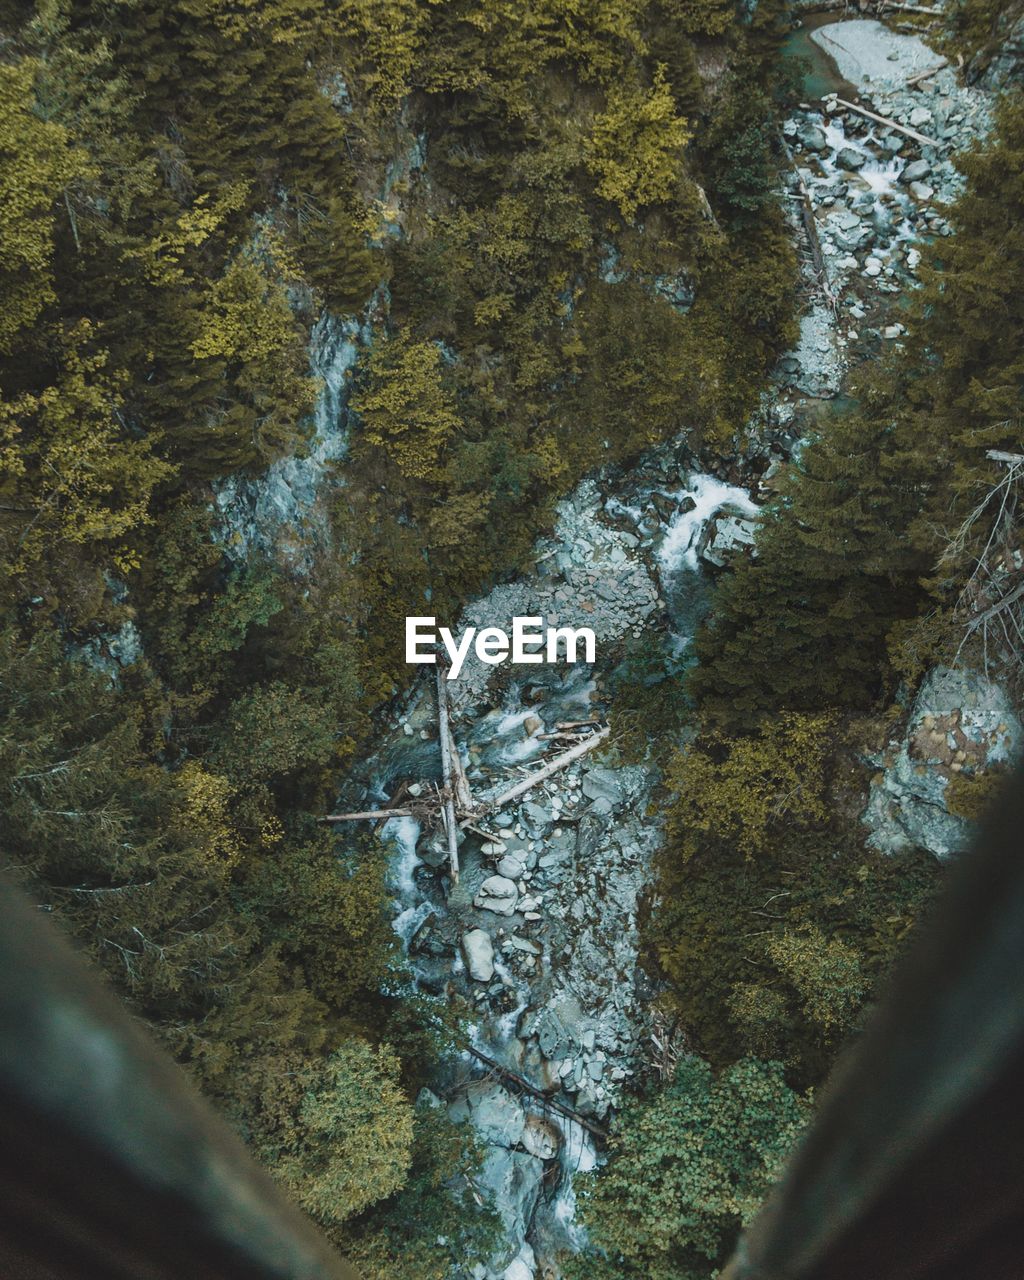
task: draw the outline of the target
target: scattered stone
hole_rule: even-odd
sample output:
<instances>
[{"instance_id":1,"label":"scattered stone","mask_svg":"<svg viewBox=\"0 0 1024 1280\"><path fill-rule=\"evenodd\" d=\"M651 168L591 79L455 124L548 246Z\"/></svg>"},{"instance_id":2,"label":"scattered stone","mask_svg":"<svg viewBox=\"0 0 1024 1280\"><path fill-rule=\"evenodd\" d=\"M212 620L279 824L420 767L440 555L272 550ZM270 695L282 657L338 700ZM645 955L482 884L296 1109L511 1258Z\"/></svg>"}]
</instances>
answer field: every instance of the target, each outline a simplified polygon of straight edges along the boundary
<instances>
[{"instance_id":1,"label":"scattered stone","mask_svg":"<svg viewBox=\"0 0 1024 1280\"><path fill-rule=\"evenodd\" d=\"M465 933L462 938L462 950L470 976L476 981L489 982L494 975L493 944L490 936L485 930L478 928Z\"/></svg>"},{"instance_id":2,"label":"scattered stone","mask_svg":"<svg viewBox=\"0 0 1024 1280\"><path fill-rule=\"evenodd\" d=\"M866 163L867 157L864 153L857 151L852 148L847 147L840 150L837 155L836 160L840 168L850 171L856 171L862 168Z\"/></svg>"},{"instance_id":3,"label":"scattered stone","mask_svg":"<svg viewBox=\"0 0 1024 1280\"><path fill-rule=\"evenodd\" d=\"M914 198L922 202L930 200L934 195L934 188L926 183L920 182L913 182L909 184L909 189Z\"/></svg>"},{"instance_id":4,"label":"scattered stone","mask_svg":"<svg viewBox=\"0 0 1024 1280\"><path fill-rule=\"evenodd\" d=\"M807 122L798 127L797 137L800 144L806 150L819 153L827 150L828 145L825 133L819 126Z\"/></svg>"},{"instance_id":5,"label":"scattered stone","mask_svg":"<svg viewBox=\"0 0 1024 1280\"><path fill-rule=\"evenodd\" d=\"M487 910L497 914L508 916L513 915L519 894L516 884L512 880L500 875L495 875L483 880L473 904L479 909Z\"/></svg>"},{"instance_id":6,"label":"scattered stone","mask_svg":"<svg viewBox=\"0 0 1024 1280\"><path fill-rule=\"evenodd\" d=\"M542 948L530 940L514 934L509 936L508 943L512 948L521 952L534 956L542 956Z\"/></svg>"},{"instance_id":7,"label":"scattered stone","mask_svg":"<svg viewBox=\"0 0 1024 1280\"><path fill-rule=\"evenodd\" d=\"M865 261L864 270L864 274L870 277L876 277L880 275L883 269L883 263L877 258L873 256L869 256Z\"/></svg>"},{"instance_id":8,"label":"scattered stone","mask_svg":"<svg viewBox=\"0 0 1024 1280\"><path fill-rule=\"evenodd\" d=\"M920 181L928 177L931 172L931 165L922 158L908 163L899 174L898 182L904 185L908 185L914 182Z\"/></svg>"}]
</instances>

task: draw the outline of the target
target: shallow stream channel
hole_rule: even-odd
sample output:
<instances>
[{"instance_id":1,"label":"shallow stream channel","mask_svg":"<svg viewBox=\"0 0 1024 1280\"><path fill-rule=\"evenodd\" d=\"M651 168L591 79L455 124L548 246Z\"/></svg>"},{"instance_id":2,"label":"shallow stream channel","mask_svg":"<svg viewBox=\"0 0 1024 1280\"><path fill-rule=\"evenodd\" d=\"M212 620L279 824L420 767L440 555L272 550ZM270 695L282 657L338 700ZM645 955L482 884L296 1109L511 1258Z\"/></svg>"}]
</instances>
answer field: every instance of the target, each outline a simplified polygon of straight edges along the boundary
<instances>
[{"instance_id":1,"label":"shallow stream channel","mask_svg":"<svg viewBox=\"0 0 1024 1280\"><path fill-rule=\"evenodd\" d=\"M481 1180L502 1218L502 1241L495 1255L468 1268L466 1274L520 1280L556 1274L556 1254L583 1243L575 1219L574 1175L595 1167L604 1123L634 1072L650 1030L643 973L638 969L638 914L660 830L646 812L655 780L649 766L624 763L613 737L461 834L459 883L452 885L445 836L411 816L389 819L380 832L393 848L390 878L396 932L408 961L409 979L422 996L447 1004L460 995L469 1009L466 1049L442 1067L432 1091L456 1121L472 1124L487 1151ZM586 479L560 506L553 534L537 544L534 571L470 604L459 624L510 626L513 616L540 617L552 625L590 626L597 637L596 663L488 667L471 657L450 688L453 737L477 805L486 803L607 722L610 692L628 664L642 661L645 680L658 681L678 675L708 594L704 561L748 538L755 507L746 491L688 468L683 450L665 446L627 474ZM433 669L428 666L359 788L348 786L342 799L356 808L386 805L396 796L428 797L441 775Z\"/></svg>"},{"instance_id":2,"label":"shallow stream channel","mask_svg":"<svg viewBox=\"0 0 1024 1280\"><path fill-rule=\"evenodd\" d=\"M592 627L597 639L596 663L523 667L486 665L471 657L450 689L453 740L476 805L482 806L606 724L618 681L655 685L680 675L708 600L709 574L751 550L759 508L780 469L825 412L847 410L846 372L903 335L900 306L928 244L949 231L942 205L959 187L950 156L988 129L988 95L959 85L950 69L907 83L942 59L915 35L896 34L875 21L811 18L793 35L787 53L813 56L803 102L782 127L794 163L784 191L798 244L803 233L796 205L805 189L820 243L826 280L805 263L806 302L798 347L780 362L743 455L723 460L717 476L701 473L680 440L653 451L632 468L585 479L560 505L553 533L536 544L533 570L470 604L455 628L511 625L512 617L541 617L547 625ZM603 1128L649 1052L651 991L639 963L638 920L661 830L648 811L657 778L650 766L626 761L614 736L460 833L460 881L452 883L444 834L413 816L391 818L380 830L390 847L393 926L408 963L399 979L440 1007L461 999L468 1013L465 1046L439 1067L428 1100L475 1130L486 1152L479 1189L492 1195L503 1230L493 1257L467 1261L463 1274L478 1280L553 1280L559 1254L586 1243L575 1215L574 1178L599 1163ZM427 807L442 774L433 668L425 668L375 756L344 785L342 808ZM886 124L842 105L851 93ZM755 493L726 481L749 477Z\"/></svg>"}]
</instances>

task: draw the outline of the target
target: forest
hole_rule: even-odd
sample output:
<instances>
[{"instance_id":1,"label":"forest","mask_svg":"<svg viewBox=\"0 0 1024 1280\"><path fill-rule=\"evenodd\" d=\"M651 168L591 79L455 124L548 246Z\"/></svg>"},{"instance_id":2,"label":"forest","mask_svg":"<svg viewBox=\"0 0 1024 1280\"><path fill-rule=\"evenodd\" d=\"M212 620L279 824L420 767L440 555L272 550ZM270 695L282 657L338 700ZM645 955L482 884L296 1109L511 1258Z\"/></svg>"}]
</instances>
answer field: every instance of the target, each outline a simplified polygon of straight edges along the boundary
<instances>
[{"instance_id":1,"label":"forest","mask_svg":"<svg viewBox=\"0 0 1024 1280\"><path fill-rule=\"evenodd\" d=\"M653 451L680 440L696 471L737 475L780 358L798 342L807 279L782 187L791 164L782 123L800 102L800 74L778 54L793 17L778 0L168 0L4 0L0 15L0 786L2 859L366 1279L442 1280L500 1252L503 1219L481 1186L481 1138L434 1103L440 1063L457 1053L476 1014L468 999L434 999L418 988L391 918L393 846L378 827L340 832L319 821L372 754L420 672L403 661L406 617L458 618L465 603L529 570L562 500L589 474L625 475ZM767 1194L843 1044L854 1035L944 878L944 863L922 846L894 854L869 843L860 817L877 764L933 668L984 670L1021 709L1021 394L1024 366L1024 107L1013 82L996 96L993 132L956 156L962 186L900 307L904 339L850 370L850 411L820 416L780 471L758 521L757 552L715 575L689 660L654 679L635 658L618 670L610 721L621 752L656 779L651 821L664 829L642 908L640 963L672 1053L632 1075L597 1168L576 1182L583 1251L547 1261L567 1278L710 1280ZM315 453L323 380L311 358L323 316L358 318L345 385L346 450L328 462L317 510L274 545L225 518L225 497ZM946 16L943 48L985 73L1015 15L987 0L965 0ZM985 809L1005 769L958 770L946 793L950 812L972 821Z\"/></svg>"}]
</instances>

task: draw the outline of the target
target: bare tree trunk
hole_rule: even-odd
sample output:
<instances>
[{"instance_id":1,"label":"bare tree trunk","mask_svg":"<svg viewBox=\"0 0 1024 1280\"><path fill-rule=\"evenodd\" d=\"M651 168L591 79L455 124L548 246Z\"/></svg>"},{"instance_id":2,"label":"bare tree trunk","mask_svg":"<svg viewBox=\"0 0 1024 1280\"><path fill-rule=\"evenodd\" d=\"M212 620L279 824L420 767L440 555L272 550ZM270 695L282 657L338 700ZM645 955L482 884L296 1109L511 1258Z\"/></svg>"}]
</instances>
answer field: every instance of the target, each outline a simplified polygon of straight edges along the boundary
<instances>
[{"instance_id":1,"label":"bare tree trunk","mask_svg":"<svg viewBox=\"0 0 1024 1280\"><path fill-rule=\"evenodd\" d=\"M401 817L410 817L415 816L409 808L390 808L380 810L360 811L328 815L321 819L321 821L331 823L350 821L368 820L373 821Z\"/></svg>"},{"instance_id":2,"label":"bare tree trunk","mask_svg":"<svg viewBox=\"0 0 1024 1280\"><path fill-rule=\"evenodd\" d=\"M436 667L436 676L440 747L441 753L443 788L442 801L448 848L450 870L453 884L459 884L458 832L453 793L452 766L452 744L447 696L447 667L439 660Z\"/></svg>"},{"instance_id":3,"label":"bare tree trunk","mask_svg":"<svg viewBox=\"0 0 1024 1280\"><path fill-rule=\"evenodd\" d=\"M482 805L478 817L501 808L510 801L523 794L584 755L595 747L608 736L610 729L605 726L552 760L546 765L498 796ZM468 825L468 819L462 825Z\"/></svg>"}]
</instances>

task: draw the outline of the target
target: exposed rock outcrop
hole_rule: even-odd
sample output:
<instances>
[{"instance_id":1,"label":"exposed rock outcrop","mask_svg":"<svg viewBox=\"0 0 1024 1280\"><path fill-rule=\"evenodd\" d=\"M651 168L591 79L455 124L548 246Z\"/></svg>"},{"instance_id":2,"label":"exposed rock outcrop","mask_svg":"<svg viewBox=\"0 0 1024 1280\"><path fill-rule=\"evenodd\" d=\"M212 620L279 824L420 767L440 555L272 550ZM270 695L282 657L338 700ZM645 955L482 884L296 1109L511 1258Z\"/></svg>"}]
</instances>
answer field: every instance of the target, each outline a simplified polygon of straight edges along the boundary
<instances>
[{"instance_id":1,"label":"exposed rock outcrop","mask_svg":"<svg viewBox=\"0 0 1024 1280\"><path fill-rule=\"evenodd\" d=\"M995 767L1008 765L1020 754L1024 732L1005 691L976 672L939 668L929 673L916 696L904 737L892 743L877 761L882 767L873 780L864 819L871 832L869 843L891 854L912 847L924 848L942 860L967 849L973 835L971 823L948 808L946 793L951 780L959 775L978 776Z\"/></svg>"}]
</instances>

